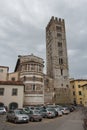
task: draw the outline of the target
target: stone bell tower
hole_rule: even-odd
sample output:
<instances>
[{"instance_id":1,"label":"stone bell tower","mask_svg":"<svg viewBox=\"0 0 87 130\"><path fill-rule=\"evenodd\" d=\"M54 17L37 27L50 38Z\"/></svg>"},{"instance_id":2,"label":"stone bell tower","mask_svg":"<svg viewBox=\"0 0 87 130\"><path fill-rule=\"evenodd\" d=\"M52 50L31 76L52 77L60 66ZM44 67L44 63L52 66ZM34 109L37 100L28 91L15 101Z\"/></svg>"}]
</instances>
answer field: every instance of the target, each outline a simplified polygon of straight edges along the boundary
<instances>
[{"instance_id":1,"label":"stone bell tower","mask_svg":"<svg viewBox=\"0 0 87 130\"><path fill-rule=\"evenodd\" d=\"M69 90L69 76L68 61L67 50L66 39L65 24L64 19L59 18L59 19L56 17L52 17L48 24L46 28L46 54L47 70L47 74L49 77L55 79L52 81L54 81L53 85L54 89L54 99L55 103L63 104L66 103L70 103Z\"/></svg>"}]
</instances>

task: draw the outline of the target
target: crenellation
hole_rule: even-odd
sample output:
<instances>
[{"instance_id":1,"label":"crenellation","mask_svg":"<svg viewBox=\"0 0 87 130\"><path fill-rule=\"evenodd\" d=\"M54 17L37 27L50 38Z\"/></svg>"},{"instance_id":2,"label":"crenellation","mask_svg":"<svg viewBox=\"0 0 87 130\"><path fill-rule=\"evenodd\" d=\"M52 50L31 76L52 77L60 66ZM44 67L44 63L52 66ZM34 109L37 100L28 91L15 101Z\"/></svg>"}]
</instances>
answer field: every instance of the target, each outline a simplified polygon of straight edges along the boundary
<instances>
[{"instance_id":1,"label":"crenellation","mask_svg":"<svg viewBox=\"0 0 87 130\"><path fill-rule=\"evenodd\" d=\"M47 28L46 26L46 30L47 32L53 23L56 24L64 26L65 24L64 19L59 18L52 16L49 22L48 23Z\"/></svg>"},{"instance_id":2,"label":"crenellation","mask_svg":"<svg viewBox=\"0 0 87 130\"><path fill-rule=\"evenodd\" d=\"M59 18L55 17L55 21L58 21L58 19Z\"/></svg>"}]
</instances>

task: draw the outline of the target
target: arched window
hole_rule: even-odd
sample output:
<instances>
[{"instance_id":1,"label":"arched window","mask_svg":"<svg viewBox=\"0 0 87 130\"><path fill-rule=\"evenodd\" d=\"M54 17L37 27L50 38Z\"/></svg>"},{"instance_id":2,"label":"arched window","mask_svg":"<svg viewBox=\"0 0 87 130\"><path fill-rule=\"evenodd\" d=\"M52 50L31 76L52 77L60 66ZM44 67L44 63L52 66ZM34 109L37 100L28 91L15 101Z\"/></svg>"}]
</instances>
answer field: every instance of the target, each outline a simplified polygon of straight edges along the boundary
<instances>
[{"instance_id":1,"label":"arched window","mask_svg":"<svg viewBox=\"0 0 87 130\"><path fill-rule=\"evenodd\" d=\"M0 107L3 107L4 105L4 103L0 102Z\"/></svg>"},{"instance_id":2,"label":"arched window","mask_svg":"<svg viewBox=\"0 0 87 130\"><path fill-rule=\"evenodd\" d=\"M12 110L19 108L18 107L18 103L14 102L13 102L9 104L9 109Z\"/></svg>"}]
</instances>

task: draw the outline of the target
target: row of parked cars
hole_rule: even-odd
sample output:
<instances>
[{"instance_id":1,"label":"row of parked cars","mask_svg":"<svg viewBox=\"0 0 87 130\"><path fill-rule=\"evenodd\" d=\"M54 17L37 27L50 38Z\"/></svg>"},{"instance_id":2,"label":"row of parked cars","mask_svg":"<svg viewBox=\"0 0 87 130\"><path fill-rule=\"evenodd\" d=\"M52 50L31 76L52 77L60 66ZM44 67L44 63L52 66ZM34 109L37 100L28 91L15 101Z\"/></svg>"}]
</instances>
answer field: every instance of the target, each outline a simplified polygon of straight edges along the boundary
<instances>
[{"instance_id":1,"label":"row of parked cars","mask_svg":"<svg viewBox=\"0 0 87 130\"><path fill-rule=\"evenodd\" d=\"M25 122L28 123L30 121L42 121L43 118L54 118L60 116L62 116L64 114L68 114L76 109L75 108L74 106L70 106L66 107L68 106L53 105L47 105L45 106L28 106L21 108L16 109L14 110L10 110L6 112L6 121L11 121L15 123L21 122Z\"/></svg>"}]
</instances>

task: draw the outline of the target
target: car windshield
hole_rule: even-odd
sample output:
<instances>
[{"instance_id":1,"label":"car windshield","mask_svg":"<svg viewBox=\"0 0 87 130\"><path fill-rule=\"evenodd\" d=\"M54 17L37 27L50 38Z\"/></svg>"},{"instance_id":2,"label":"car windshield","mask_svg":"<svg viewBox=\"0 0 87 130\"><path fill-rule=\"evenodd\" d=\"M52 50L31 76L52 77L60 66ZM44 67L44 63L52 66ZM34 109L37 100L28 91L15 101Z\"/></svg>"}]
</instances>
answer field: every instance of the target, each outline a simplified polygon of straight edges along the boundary
<instances>
[{"instance_id":1,"label":"car windshield","mask_svg":"<svg viewBox=\"0 0 87 130\"><path fill-rule=\"evenodd\" d=\"M15 113L18 114L25 114L24 111L20 110L16 110Z\"/></svg>"},{"instance_id":2,"label":"car windshield","mask_svg":"<svg viewBox=\"0 0 87 130\"><path fill-rule=\"evenodd\" d=\"M55 111L55 109L53 108L47 108L48 111Z\"/></svg>"},{"instance_id":3,"label":"car windshield","mask_svg":"<svg viewBox=\"0 0 87 130\"><path fill-rule=\"evenodd\" d=\"M40 114L39 111L33 111L34 114Z\"/></svg>"},{"instance_id":4,"label":"car windshield","mask_svg":"<svg viewBox=\"0 0 87 130\"><path fill-rule=\"evenodd\" d=\"M0 108L0 110L4 110L4 108Z\"/></svg>"},{"instance_id":5,"label":"car windshield","mask_svg":"<svg viewBox=\"0 0 87 130\"><path fill-rule=\"evenodd\" d=\"M31 111L26 108L24 108L23 110L26 114L30 114L28 113Z\"/></svg>"}]
</instances>

